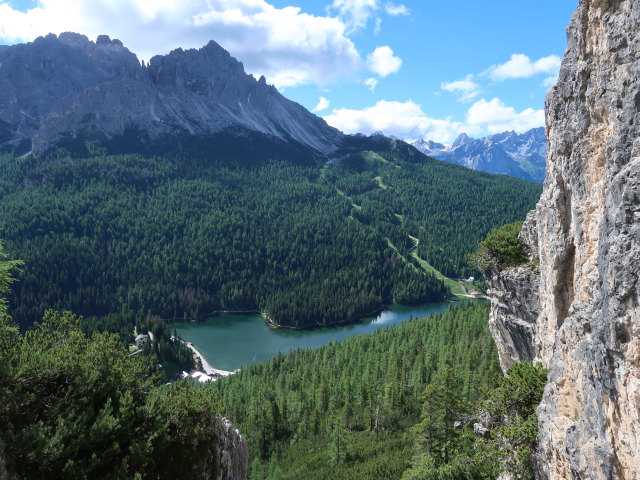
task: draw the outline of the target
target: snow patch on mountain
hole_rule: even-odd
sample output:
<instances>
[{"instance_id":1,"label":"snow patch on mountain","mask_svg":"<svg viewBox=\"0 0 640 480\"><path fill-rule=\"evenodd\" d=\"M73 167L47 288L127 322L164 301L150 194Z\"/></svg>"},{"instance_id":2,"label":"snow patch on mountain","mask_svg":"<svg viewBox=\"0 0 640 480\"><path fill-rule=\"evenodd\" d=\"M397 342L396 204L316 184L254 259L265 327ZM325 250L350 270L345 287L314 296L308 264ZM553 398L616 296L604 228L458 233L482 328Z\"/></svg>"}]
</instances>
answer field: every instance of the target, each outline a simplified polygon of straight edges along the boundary
<instances>
[{"instance_id":1,"label":"snow patch on mountain","mask_svg":"<svg viewBox=\"0 0 640 480\"><path fill-rule=\"evenodd\" d=\"M547 143L543 127L532 129L522 134L518 134L512 131L475 139L463 133L450 146L429 140L419 140L412 144L425 154L441 160L465 166L472 169L486 171L492 173L505 174L537 182L544 180Z\"/></svg>"}]
</instances>

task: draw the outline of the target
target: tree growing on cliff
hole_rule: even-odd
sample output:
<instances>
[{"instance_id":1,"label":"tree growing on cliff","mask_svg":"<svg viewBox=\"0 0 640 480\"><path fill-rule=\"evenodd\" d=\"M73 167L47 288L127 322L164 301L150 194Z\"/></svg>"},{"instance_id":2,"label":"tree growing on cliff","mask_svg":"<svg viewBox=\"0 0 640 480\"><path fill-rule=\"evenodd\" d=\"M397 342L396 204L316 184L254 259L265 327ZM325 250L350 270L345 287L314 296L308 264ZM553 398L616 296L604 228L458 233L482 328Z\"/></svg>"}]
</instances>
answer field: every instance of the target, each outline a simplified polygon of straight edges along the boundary
<instances>
[{"instance_id":1,"label":"tree growing on cliff","mask_svg":"<svg viewBox=\"0 0 640 480\"><path fill-rule=\"evenodd\" d=\"M478 249L473 253L469 255L469 263L475 268L483 272L494 270L501 270L526 263L529 259L522 241L519 237L523 222L515 222L492 230L487 236L479 245Z\"/></svg>"},{"instance_id":2,"label":"tree growing on cliff","mask_svg":"<svg viewBox=\"0 0 640 480\"><path fill-rule=\"evenodd\" d=\"M460 396L461 388L458 373L449 367L437 374L425 390L422 420L412 429L415 437L415 453L411 467L403 474L403 480L414 480L495 479L503 472L507 472L516 480L534 480L532 456L536 447L537 423L536 408L541 398L546 381L546 370L539 364L521 363L513 366L502 376L496 379L497 385L483 396L484 400L473 408ZM482 418L482 428L471 428L472 418Z\"/></svg>"}]
</instances>

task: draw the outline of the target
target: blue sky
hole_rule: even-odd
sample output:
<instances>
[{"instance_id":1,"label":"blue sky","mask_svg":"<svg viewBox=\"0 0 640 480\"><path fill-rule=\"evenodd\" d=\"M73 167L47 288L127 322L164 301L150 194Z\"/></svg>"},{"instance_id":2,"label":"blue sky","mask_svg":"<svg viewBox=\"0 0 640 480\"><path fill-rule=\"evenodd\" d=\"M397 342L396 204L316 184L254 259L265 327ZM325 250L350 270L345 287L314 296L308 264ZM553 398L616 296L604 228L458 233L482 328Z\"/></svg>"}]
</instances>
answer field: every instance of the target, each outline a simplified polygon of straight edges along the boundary
<instances>
[{"instance_id":1,"label":"blue sky","mask_svg":"<svg viewBox=\"0 0 640 480\"><path fill-rule=\"evenodd\" d=\"M565 29L578 0L507 1L503 0L394 1L374 0L47 0L0 0L0 43L9 44L33 40L36 36L70 30L85 34L93 40L101 32L120 39L144 60L178 47L189 48L202 46L212 38L243 62L248 73L263 74L285 94L344 131L370 133L377 130L409 140L424 138L450 143L461 131L478 136L512 129L521 132L534 126L542 126L545 93L554 80L566 43Z\"/></svg>"}]
</instances>

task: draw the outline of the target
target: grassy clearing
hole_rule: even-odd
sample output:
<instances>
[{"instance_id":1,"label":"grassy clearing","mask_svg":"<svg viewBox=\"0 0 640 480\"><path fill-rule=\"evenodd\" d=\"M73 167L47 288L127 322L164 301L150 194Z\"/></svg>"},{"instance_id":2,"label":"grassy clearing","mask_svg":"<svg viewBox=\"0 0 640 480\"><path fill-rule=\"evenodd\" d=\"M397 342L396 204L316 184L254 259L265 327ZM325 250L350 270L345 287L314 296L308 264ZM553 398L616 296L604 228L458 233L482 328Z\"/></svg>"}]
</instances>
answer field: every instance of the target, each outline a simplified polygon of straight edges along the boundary
<instances>
[{"instance_id":1,"label":"grassy clearing","mask_svg":"<svg viewBox=\"0 0 640 480\"><path fill-rule=\"evenodd\" d=\"M443 280L445 284L451 291L455 295L463 295L467 293L466 290L460 282L445 276L439 271L433 267L426 261L419 257L415 249L411 254L412 256L425 271L431 272L439 279Z\"/></svg>"},{"instance_id":2,"label":"grassy clearing","mask_svg":"<svg viewBox=\"0 0 640 480\"><path fill-rule=\"evenodd\" d=\"M386 189L389 187L385 184L384 183L380 175L373 178L373 179L377 184L379 188Z\"/></svg>"},{"instance_id":3,"label":"grassy clearing","mask_svg":"<svg viewBox=\"0 0 640 480\"><path fill-rule=\"evenodd\" d=\"M379 162L387 164L391 163L383 157L377 153L372 151L365 151L361 153L361 157L367 161L370 162Z\"/></svg>"},{"instance_id":4,"label":"grassy clearing","mask_svg":"<svg viewBox=\"0 0 640 480\"><path fill-rule=\"evenodd\" d=\"M439 271L432 266L425 260L419 257L416 250L412 250L411 255L417 262L424 271L433 273L438 279L443 280L445 284L451 291L455 295L464 295L468 293L468 290L473 290L473 288L465 288L464 284L471 285L466 282L461 282L445 276ZM394 250L398 255L402 259L416 269L415 265L402 255L400 253L394 244L387 238L386 239L388 246ZM409 236L409 237L417 247L419 240L415 237Z\"/></svg>"},{"instance_id":5,"label":"grassy clearing","mask_svg":"<svg viewBox=\"0 0 640 480\"><path fill-rule=\"evenodd\" d=\"M358 205L354 203L351 197L347 195L343 192L337 188L335 188L336 192L351 202L351 206L357 210L361 210L361 206Z\"/></svg>"}]
</instances>

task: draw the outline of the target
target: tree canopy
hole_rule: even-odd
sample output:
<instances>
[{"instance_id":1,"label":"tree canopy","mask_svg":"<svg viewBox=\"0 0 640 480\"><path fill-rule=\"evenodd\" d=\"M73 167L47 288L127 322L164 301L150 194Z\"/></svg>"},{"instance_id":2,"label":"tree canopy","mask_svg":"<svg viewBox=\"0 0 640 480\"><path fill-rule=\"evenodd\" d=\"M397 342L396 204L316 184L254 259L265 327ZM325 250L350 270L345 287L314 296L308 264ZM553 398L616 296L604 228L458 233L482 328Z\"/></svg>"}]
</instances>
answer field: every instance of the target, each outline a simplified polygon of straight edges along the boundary
<instances>
[{"instance_id":1,"label":"tree canopy","mask_svg":"<svg viewBox=\"0 0 640 480\"><path fill-rule=\"evenodd\" d=\"M465 255L495 226L520 218L534 205L540 186L504 176L493 176L427 158L400 142L353 139L350 153L328 165L301 160L284 152L234 158L205 153L167 153L159 157L136 154L107 155L98 151L85 156L58 150L45 157L16 158L0 154L0 202L0 229L11 252L26 261L11 303L11 314L23 328L35 323L46 308L69 309L88 319L113 314L160 317L166 320L201 319L219 310L248 310L264 312L273 322L284 327L305 328L351 322L392 302L409 304L446 299L448 291L426 262L448 276L469 275Z\"/></svg>"}]
</instances>

